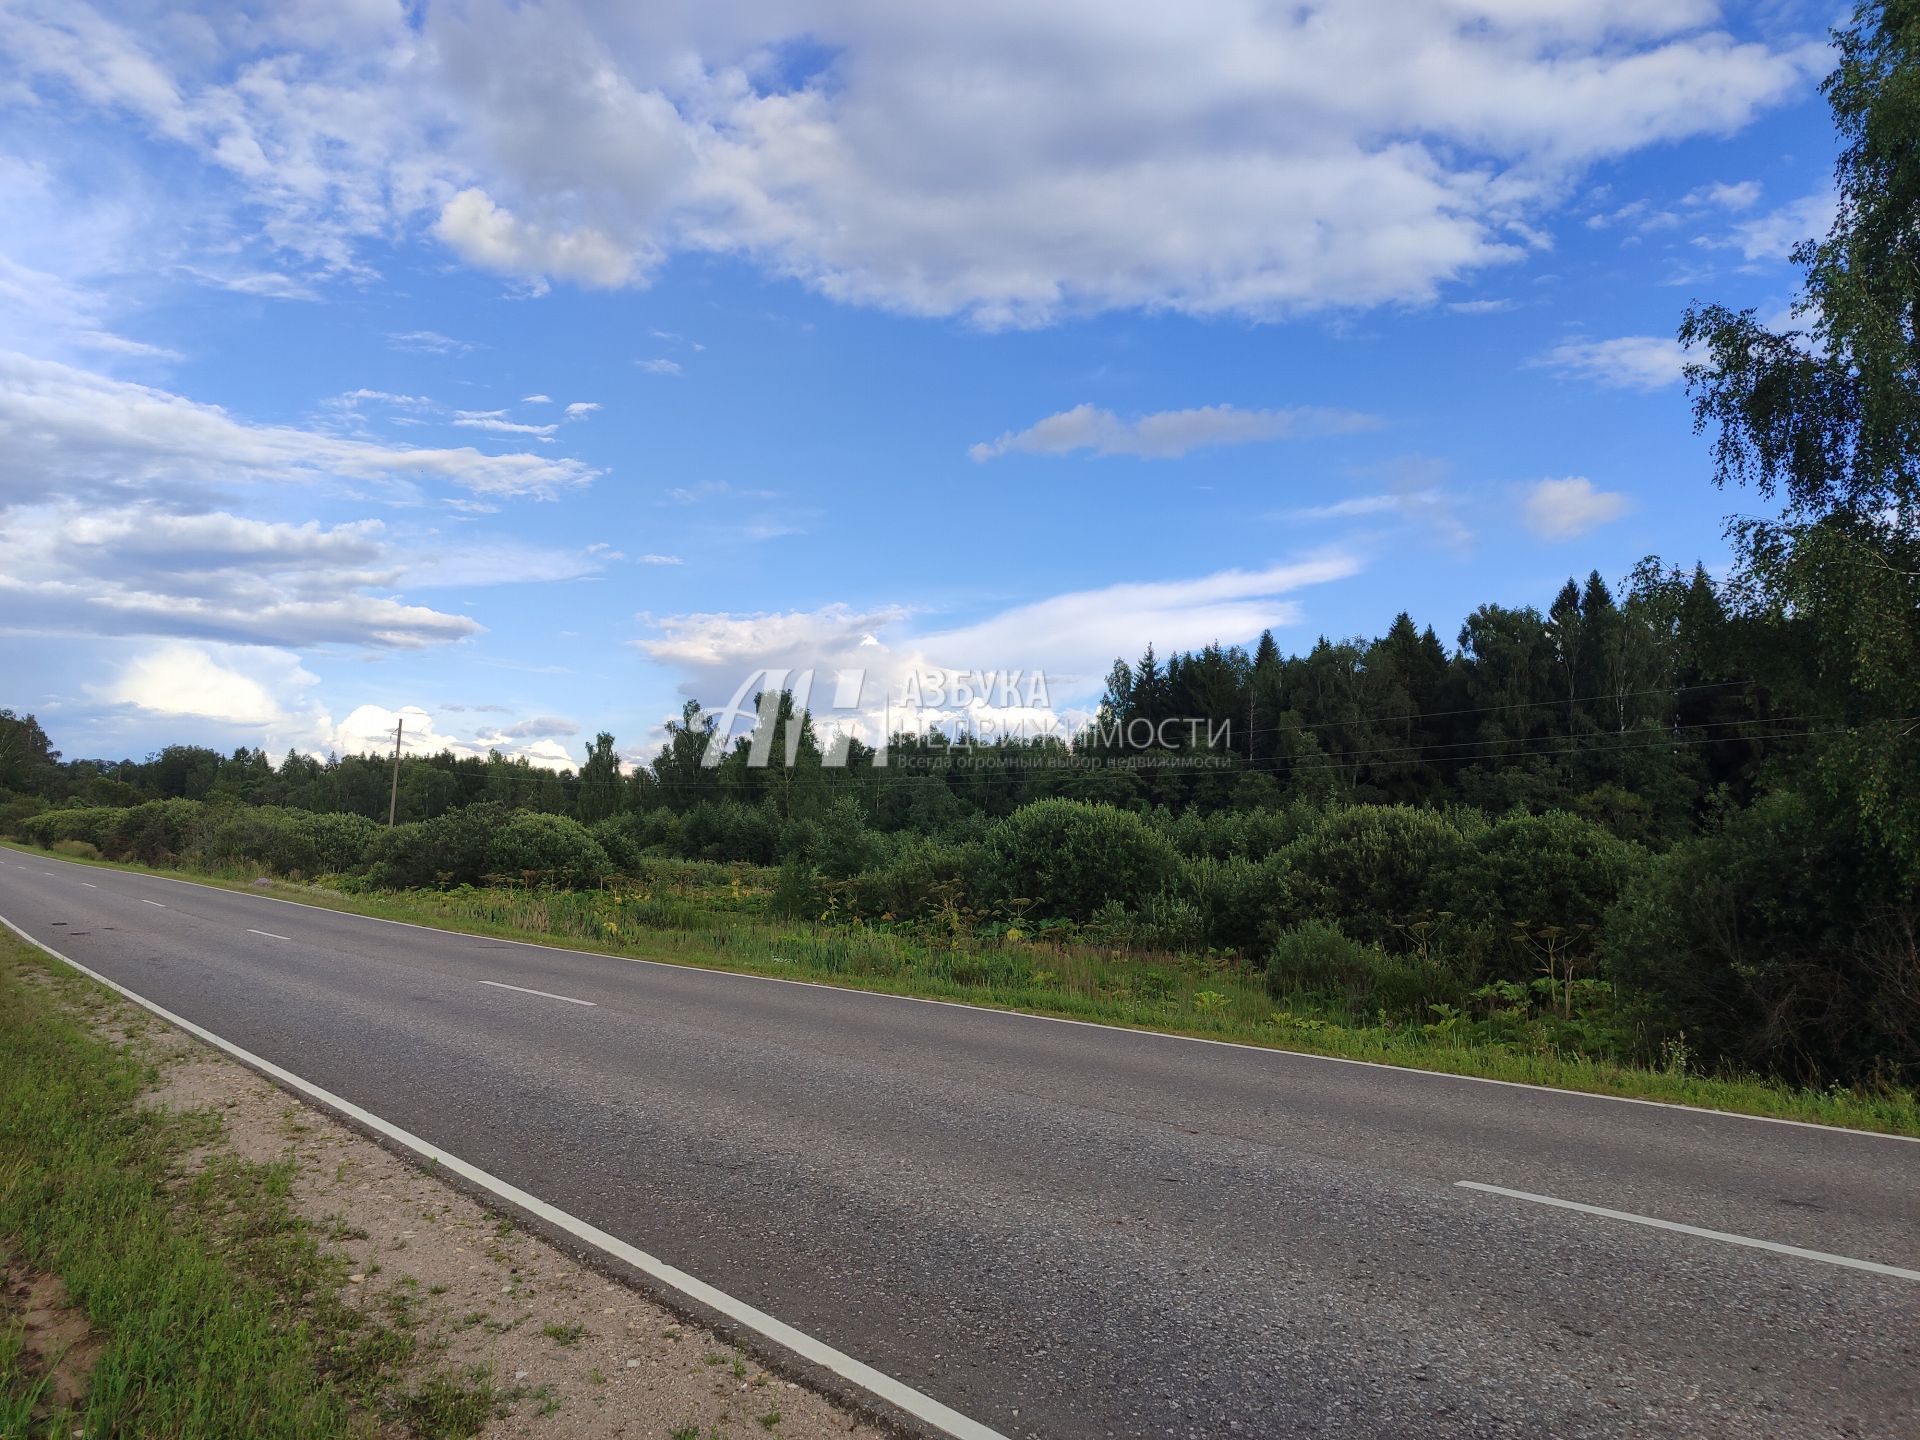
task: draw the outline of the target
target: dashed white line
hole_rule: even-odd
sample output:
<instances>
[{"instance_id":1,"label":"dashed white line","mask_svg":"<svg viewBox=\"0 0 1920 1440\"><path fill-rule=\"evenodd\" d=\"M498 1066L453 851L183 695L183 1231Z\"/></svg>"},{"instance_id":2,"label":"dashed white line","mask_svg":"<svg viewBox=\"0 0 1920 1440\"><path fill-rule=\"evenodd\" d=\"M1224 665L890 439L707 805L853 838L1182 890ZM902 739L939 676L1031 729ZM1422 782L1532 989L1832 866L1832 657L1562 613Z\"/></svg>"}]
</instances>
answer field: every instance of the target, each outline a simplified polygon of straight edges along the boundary
<instances>
[{"instance_id":1,"label":"dashed white line","mask_svg":"<svg viewBox=\"0 0 1920 1440\"><path fill-rule=\"evenodd\" d=\"M248 928L248 933L278 940L287 941L290 937L262 930Z\"/></svg>"},{"instance_id":2,"label":"dashed white line","mask_svg":"<svg viewBox=\"0 0 1920 1440\"><path fill-rule=\"evenodd\" d=\"M100 888L92 882L79 882L86 888Z\"/></svg>"},{"instance_id":3,"label":"dashed white line","mask_svg":"<svg viewBox=\"0 0 1920 1440\"><path fill-rule=\"evenodd\" d=\"M1920 1271L1680 1223L1473 1181L1457 1181L1456 1186L1604 1218L1626 1222L1693 1236L1902 1279L1920 1281Z\"/></svg>"},{"instance_id":4,"label":"dashed white line","mask_svg":"<svg viewBox=\"0 0 1920 1440\"><path fill-rule=\"evenodd\" d=\"M483 985L541 997L591 1008L598 1003L543 991L497 982L483 980L476 983Z\"/></svg>"},{"instance_id":5,"label":"dashed white line","mask_svg":"<svg viewBox=\"0 0 1920 1440\"><path fill-rule=\"evenodd\" d=\"M150 900L143 897L140 897L140 903L145 903L156 908L168 908L160 902Z\"/></svg>"},{"instance_id":6,"label":"dashed white line","mask_svg":"<svg viewBox=\"0 0 1920 1440\"><path fill-rule=\"evenodd\" d=\"M246 1064L482 1188L514 1206L633 1267L660 1284L746 1328L811 1363L824 1368L956 1440L1006 1440L1000 1433L830 1345L493 1175L284 1068L266 1060L67 957L0 915L0 925L81 973Z\"/></svg>"}]
</instances>

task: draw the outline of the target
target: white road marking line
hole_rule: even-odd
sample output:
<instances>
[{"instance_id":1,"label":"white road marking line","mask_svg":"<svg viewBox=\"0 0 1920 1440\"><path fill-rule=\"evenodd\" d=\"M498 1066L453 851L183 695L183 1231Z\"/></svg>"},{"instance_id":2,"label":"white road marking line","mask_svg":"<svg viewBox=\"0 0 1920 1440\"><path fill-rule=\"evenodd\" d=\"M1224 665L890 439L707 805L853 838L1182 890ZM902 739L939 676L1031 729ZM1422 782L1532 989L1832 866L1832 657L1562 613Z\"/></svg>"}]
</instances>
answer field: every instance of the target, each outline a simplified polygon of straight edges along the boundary
<instances>
[{"instance_id":1,"label":"white road marking line","mask_svg":"<svg viewBox=\"0 0 1920 1440\"><path fill-rule=\"evenodd\" d=\"M807 1361L828 1370L956 1440L1008 1440L998 1432L715 1287L443 1150L378 1116L164 1008L53 949L0 914L0 925L76 970L247 1065L389 1139L535 1217L565 1231L649 1276L655 1281L745 1327Z\"/></svg>"},{"instance_id":2,"label":"white road marking line","mask_svg":"<svg viewBox=\"0 0 1920 1440\"><path fill-rule=\"evenodd\" d=\"M279 897L226 889L168 875L148 874L148 878L365 921L410 928L457 939L479 939L543 951L740 980L821 989L878 1002L900 1002L956 1008L981 1015L1097 1029L1125 1037L1221 1047L1260 1054L1282 1062L1313 1062L1385 1071L1391 1074L1531 1091L1563 1101L1593 1101L1661 1109L1693 1117L1715 1117L1920 1145L1920 1137L1771 1116L1427 1069L1423 1067L1317 1054L1271 1046L1138 1029L1105 1023L1003 1009L961 1001L875 991L747 971L726 970L491 936L391 919Z\"/></svg>"},{"instance_id":3,"label":"white road marking line","mask_svg":"<svg viewBox=\"0 0 1920 1440\"><path fill-rule=\"evenodd\" d=\"M92 882L79 882L86 888L100 888Z\"/></svg>"},{"instance_id":4,"label":"white road marking line","mask_svg":"<svg viewBox=\"0 0 1920 1440\"><path fill-rule=\"evenodd\" d=\"M1752 1248L1908 1280L1920 1281L1920 1271L1770 1241L1507 1188L1473 1181L1457 1181L1456 1186L1610 1219L1622 1221L1745 1247Z\"/></svg>"},{"instance_id":5,"label":"white road marking line","mask_svg":"<svg viewBox=\"0 0 1920 1440\"><path fill-rule=\"evenodd\" d=\"M156 902L139 896L141 903L148 904L157 908L168 908L160 902Z\"/></svg>"},{"instance_id":6,"label":"white road marking line","mask_svg":"<svg viewBox=\"0 0 1920 1440\"><path fill-rule=\"evenodd\" d=\"M249 928L247 932L253 934L278 940L287 941L290 937L262 930Z\"/></svg>"},{"instance_id":7,"label":"white road marking line","mask_svg":"<svg viewBox=\"0 0 1920 1440\"><path fill-rule=\"evenodd\" d=\"M590 1008L596 1007L597 1003L563 995L497 982L482 980L479 984L560 1001Z\"/></svg>"}]
</instances>

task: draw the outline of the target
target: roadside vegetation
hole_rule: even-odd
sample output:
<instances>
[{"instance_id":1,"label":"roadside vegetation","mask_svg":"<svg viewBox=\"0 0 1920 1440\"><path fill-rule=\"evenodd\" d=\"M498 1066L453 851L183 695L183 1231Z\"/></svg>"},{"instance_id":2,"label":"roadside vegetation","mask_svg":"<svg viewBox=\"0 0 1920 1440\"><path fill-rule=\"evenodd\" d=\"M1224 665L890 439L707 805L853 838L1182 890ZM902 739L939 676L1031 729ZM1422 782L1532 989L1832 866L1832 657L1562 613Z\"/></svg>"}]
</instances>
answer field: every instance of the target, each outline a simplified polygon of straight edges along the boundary
<instances>
[{"instance_id":1,"label":"roadside vegetation","mask_svg":"<svg viewBox=\"0 0 1920 1440\"><path fill-rule=\"evenodd\" d=\"M1488 983L1449 1004L1444 970L1432 960L1397 958L1380 946L1349 940L1336 925L1309 920L1282 934L1265 968L1224 949L1186 951L1145 948L1124 916L1117 935L1100 926L1034 918L1028 905L1016 920L938 912L920 920L783 914L781 868L654 858L584 889L517 880L392 889L352 875L274 876L266 866L188 849L184 865L154 866L94 859L92 842L63 841L53 851L88 863L178 874L233 888L383 918L627 957L739 971L1424 1069L1920 1135L1920 1102L1909 1090L1883 1085L1800 1085L1704 1063L1683 1039L1670 1040L1645 1060L1640 1019L1617 1004L1607 983L1576 974L1570 996L1550 977ZM282 821L255 809L248 822L301 827L316 818L290 811ZM459 822L484 827L489 814L461 811Z\"/></svg>"},{"instance_id":2,"label":"roadside vegetation","mask_svg":"<svg viewBox=\"0 0 1920 1440\"><path fill-rule=\"evenodd\" d=\"M0 1300L0 1436L60 1440L73 1435L307 1440L380 1434L466 1436L494 1413L495 1394L474 1377L441 1376L416 1386L412 1330L344 1301L345 1265L324 1255L313 1230L288 1205L289 1164L246 1164L218 1150L219 1118L207 1112L168 1113L139 1103L155 1076L136 1048L108 1043L84 1017L111 1003L102 990L0 933L0 1268L39 1297L41 1314L21 1314Z\"/></svg>"}]
</instances>

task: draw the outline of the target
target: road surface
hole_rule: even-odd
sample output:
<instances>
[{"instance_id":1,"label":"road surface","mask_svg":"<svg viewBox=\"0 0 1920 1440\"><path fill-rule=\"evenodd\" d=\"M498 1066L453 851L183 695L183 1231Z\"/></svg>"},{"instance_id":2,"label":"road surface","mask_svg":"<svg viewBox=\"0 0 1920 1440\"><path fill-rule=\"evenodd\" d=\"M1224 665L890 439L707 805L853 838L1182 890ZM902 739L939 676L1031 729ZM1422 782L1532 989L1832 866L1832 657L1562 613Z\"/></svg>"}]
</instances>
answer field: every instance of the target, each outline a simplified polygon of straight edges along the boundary
<instances>
[{"instance_id":1,"label":"road surface","mask_svg":"<svg viewBox=\"0 0 1920 1440\"><path fill-rule=\"evenodd\" d=\"M107 978L1008 1436L1574 1435L1920 1436L1920 1143L1481 1082L549 949L375 921L270 899L0 849L0 916Z\"/></svg>"}]
</instances>

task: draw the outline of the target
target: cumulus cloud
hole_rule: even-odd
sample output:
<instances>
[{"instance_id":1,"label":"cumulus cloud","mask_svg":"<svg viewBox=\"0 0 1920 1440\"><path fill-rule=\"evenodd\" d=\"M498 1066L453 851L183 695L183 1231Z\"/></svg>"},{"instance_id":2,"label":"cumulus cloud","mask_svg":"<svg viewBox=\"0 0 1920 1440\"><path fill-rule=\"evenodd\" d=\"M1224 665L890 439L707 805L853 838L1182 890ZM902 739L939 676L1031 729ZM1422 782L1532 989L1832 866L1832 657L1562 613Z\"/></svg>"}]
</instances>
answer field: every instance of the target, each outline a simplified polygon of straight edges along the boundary
<instances>
[{"instance_id":1,"label":"cumulus cloud","mask_svg":"<svg viewBox=\"0 0 1920 1440\"><path fill-rule=\"evenodd\" d=\"M159 646L131 659L101 694L102 699L157 715L195 718L242 726L280 725L288 718L282 695L317 683L317 678L303 669L296 656L280 650L198 645L176 642Z\"/></svg>"},{"instance_id":2,"label":"cumulus cloud","mask_svg":"<svg viewBox=\"0 0 1920 1440\"><path fill-rule=\"evenodd\" d=\"M1830 186L1755 218L1735 225L1727 238L1707 241L1708 248L1737 248L1748 262L1780 261L1788 258L1794 247L1803 241L1824 238L1832 225L1838 205L1837 195Z\"/></svg>"},{"instance_id":3,"label":"cumulus cloud","mask_svg":"<svg viewBox=\"0 0 1920 1440\"><path fill-rule=\"evenodd\" d=\"M1086 450L1098 455L1120 455L1160 459L1179 458L1196 449L1292 437L1352 432L1378 424L1376 418L1352 411L1312 408L1246 410L1228 404L1153 413L1124 421L1108 410L1084 404L1045 418L1021 431L1004 433L994 441L975 444L967 453L978 463L1014 452L1044 455L1064 455Z\"/></svg>"},{"instance_id":4,"label":"cumulus cloud","mask_svg":"<svg viewBox=\"0 0 1920 1440\"><path fill-rule=\"evenodd\" d=\"M1652 390L1678 383L1682 378L1687 353L1676 339L1641 335L1598 340L1568 340L1537 357L1533 364L1614 388Z\"/></svg>"},{"instance_id":5,"label":"cumulus cloud","mask_svg":"<svg viewBox=\"0 0 1920 1440\"><path fill-rule=\"evenodd\" d=\"M1621 493L1598 490L1585 476L1558 479L1543 479L1531 487L1524 499L1523 517L1528 528L1544 539L1561 540L1578 536L1621 517L1631 508L1629 498Z\"/></svg>"},{"instance_id":6,"label":"cumulus cloud","mask_svg":"<svg viewBox=\"0 0 1920 1440\"><path fill-rule=\"evenodd\" d=\"M548 498L590 482L599 472L577 461L516 453L488 455L470 448L420 448L378 443L289 426L248 424L223 410L161 389L114 379L54 361L0 352L0 504L41 498L56 474L66 495L123 498L146 489L188 494L233 481L278 482L332 479L410 484L436 480L487 496Z\"/></svg>"},{"instance_id":7,"label":"cumulus cloud","mask_svg":"<svg viewBox=\"0 0 1920 1440\"><path fill-rule=\"evenodd\" d=\"M735 254L848 302L1007 326L1120 307L1266 318L1332 308L1431 300L1444 283L1513 260L1544 241L1540 226L1585 166L1649 145L1729 132L1798 93L1825 58L1820 46L1734 40L1714 0L1572 0L1547 7L1492 0L1228 8L920 4L652 7L641 13L600 0L490 1L413 11L389 5L278 9L242 27L184 23L166 8L113 12L69 0L10 10L5 84L124 118L222 178L270 250L324 275L365 272L360 247L424 223L465 263L526 279L598 286L642 283L677 251ZM801 45L819 64L786 64Z\"/></svg>"},{"instance_id":8,"label":"cumulus cloud","mask_svg":"<svg viewBox=\"0 0 1920 1440\"><path fill-rule=\"evenodd\" d=\"M583 419L602 408L600 402L570 402L565 409L565 416L567 420Z\"/></svg>"},{"instance_id":9,"label":"cumulus cloud","mask_svg":"<svg viewBox=\"0 0 1920 1440\"><path fill-rule=\"evenodd\" d=\"M570 768L572 759L562 744L548 736L522 740L486 730L470 738L439 729L433 712L414 704L391 708L374 702L356 705L337 725L322 715L318 743L307 747L342 754L392 753L396 726L402 727L401 743L404 754L431 755L450 750L455 756L483 758L495 749L509 758L523 758L536 765L555 770ZM490 709L497 707L455 705L447 710Z\"/></svg>"},{"instance_id":10,"label":"cumulus cloud","mask_svg":"<svg viewBox=\"0 0 1920 1440\"><path fill-rule=\"evenodd\" d=\"M481 189L469 188L453 197L442 210L435 227L436 234L462 258L478 267L503 273L567 279L602 288L620 286L633 276L638 258L605 233L591 226L559 231L525 221L495 204Z\"/></svg>"}]
</instances>

